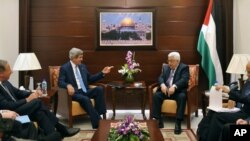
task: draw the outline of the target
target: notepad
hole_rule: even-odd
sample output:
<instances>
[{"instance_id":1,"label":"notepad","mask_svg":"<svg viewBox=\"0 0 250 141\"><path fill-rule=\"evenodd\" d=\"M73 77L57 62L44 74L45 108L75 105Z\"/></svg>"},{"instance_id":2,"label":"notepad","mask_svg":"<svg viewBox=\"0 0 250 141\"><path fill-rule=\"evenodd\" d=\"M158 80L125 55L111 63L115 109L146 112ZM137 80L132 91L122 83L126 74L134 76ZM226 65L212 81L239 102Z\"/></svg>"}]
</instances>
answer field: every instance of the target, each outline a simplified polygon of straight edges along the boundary
<instances>
[{"instance_id":1,"label":"notepad","mask_svg":"<svg viewBox=\"0 0 250 141\"><path fill-rule=\"evenodd\" d=\"M212 86L209 93L209 106L206 108L216 112L236 112L240 111L240 109L235 107L231 109L227 108L223 108L223 106L221 105L223 105L222 101L223 101L222 99L223 95L221 90L219 91L216 90L214 86Z\"/></svg>"},{"instance_id":2,"label":"notepad","mask_svg":"<svg viewBox=\"0 0 250 141\"><path fill-rule=\"evenodd\" d=\"M22 123L26 123L30 122L30 120L28 116L29 115L25 115L21 116L18 116L17 115L16 120Z\"/></svg>"}]
</instances>

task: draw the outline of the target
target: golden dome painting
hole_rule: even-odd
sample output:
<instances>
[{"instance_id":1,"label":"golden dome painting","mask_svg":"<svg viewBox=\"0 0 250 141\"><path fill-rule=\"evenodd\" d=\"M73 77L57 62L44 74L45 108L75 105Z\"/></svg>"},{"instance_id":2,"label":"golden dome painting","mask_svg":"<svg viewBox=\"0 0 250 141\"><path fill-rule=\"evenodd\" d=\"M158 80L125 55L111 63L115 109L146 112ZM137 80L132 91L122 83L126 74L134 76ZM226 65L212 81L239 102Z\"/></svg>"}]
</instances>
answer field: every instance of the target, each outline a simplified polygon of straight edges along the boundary
<instances>
[{"instance_id":1,"label":"golden dome painting","mask_svg":"<svg viewBox=\"0 0 250 141\"><path fill-rule=\"evenodd\" d=\"M128 17L124 18L121 22L121 26L135 26L134 22L131 18Z\"/></svg>"},{"instance_id":2,"label":"golden dome painting","mask_svg":"<svg viewBox=\"0 0 250 141\"><path fill-rule=\"evenodd\" d=\"M113 47L120 46L152 46L154 37L153 33L153 12L144 11L136 10L139 12L135 12L127 10L129 12L120 11L112 9L110 9L99 13L99 45L102 46L115 46Z\"/></svg>"}]
</instances>

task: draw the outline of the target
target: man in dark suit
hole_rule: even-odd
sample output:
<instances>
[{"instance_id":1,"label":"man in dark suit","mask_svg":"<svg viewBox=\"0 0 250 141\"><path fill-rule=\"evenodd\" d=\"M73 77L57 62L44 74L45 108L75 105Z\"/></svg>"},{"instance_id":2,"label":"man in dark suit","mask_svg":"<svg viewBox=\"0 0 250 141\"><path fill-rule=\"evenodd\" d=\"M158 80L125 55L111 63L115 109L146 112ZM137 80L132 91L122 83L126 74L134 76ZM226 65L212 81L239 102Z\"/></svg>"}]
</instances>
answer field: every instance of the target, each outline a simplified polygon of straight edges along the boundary
<instances>
[{"instance_id":1,"label":"man in dark suit","mask_svg":"<svg viewBox=\"0 0 250 141\"><path fill-rule=\"evenodd\" d=\"M0 109L6 109L14 111L20 115L28 115L29 117L32 121L36 121L38 124L40 128L44 130L45 135L48 135L54 132L59 132L62 136L63 137L72 136L79 132L79 128L68 128L58 122L58 118L53 114L49 111L49 110L42 102L38 97L41 95L41 91L32 93L25 91L20 90L14 87L8 80L12 72L10 66L7 61L3 60L0 60Z\"/></svg>"},{"instance_id":2,"label":"man in dark suit","mask_svg":"<svg viewBox=\"0 0 250 141\"><path fill-rule=\"evenodd\" d=\"M153 97L153 118L157 119L159 122L159 128L163 128L163 123L161 115L161 107L164 99L172 99L176 100L177 104L175 130L174 129L175 134L180 134L181 132L181 122L183 119L186 103L186 94L188 86L189 76L189 69L188 65L181 63L180 62L180 54L177 52L172 52L168 54L168 65L163 65L163 69L161 74L158 79L159 87L160 88Z\"/></svg>"},{"instance_id":3,"label":"man in dark suit","mask_svg":"<svg viewBox=\"0 0 250 141\"><path fill-rule=\"evenodd\" d=\"M69 95L71 95L73 100L79 102L82 108L86 110L90 117L93 129L94 128L98 128L99 120L101 119L100 115L106 113L106 106L104 96L104 91L102 87L96 87L92 89L89 89L88 84L97 81L103 78L106 74L110 73L110 72L113 67L114 66L109 66L105 67L102 71L95 74L96 75L91 75L87 69L86 65L85 65L81 63L83 59L83 51L77 48L73 48L69 51L69 55L70 61L62 65L60 69L59 79L58 83L59 87L68 89L67 90ZM90 100L92 97L95 101L95 106L94 108Z\"/></svg>"},{"instance_id":4,"label":"man in dark suit","mask_svg":"<svg viewBox=\"0 0 250 141\"><path fill-rule=\"evenodd\" d=\"M16 112L8 110L0 110L0 135L0 140L2 139L3 141L12 140L13 137L18 138L23 140L28 139L36 140L41 141L59 141L61 140L61 136L58 132L54 132L46 136L41 132L39 132L38 127L37 129L33 123L34 122L24 123L23 124L16 120L15 119L19 116Z\"/></svg>"},{"instance_id":5,"label":"man in dark suit","mask_svg":"<svg viewBox=\"0 0 250 141\"><path fill-rule=\"evenodd\" d=\"M250 61L246 66L247 73L248 79L245 83L241 90L230 90L228 86L220 86L222 85L217 86L217 89L222 89L224 92L229 93L229 99L236 101L234 102L239 102L243 105L240 107L240 111L233 113L224 113L226 112L217 113L213 111L209 111L206 117L204 117L200 123L197 131L198 135L202 141L218 141L219 139L220 134L224 125L228 123L236 123L237 120L241 118L241 119L245 119L249 117L250 117Z\"/></svg>"}]
</instances>

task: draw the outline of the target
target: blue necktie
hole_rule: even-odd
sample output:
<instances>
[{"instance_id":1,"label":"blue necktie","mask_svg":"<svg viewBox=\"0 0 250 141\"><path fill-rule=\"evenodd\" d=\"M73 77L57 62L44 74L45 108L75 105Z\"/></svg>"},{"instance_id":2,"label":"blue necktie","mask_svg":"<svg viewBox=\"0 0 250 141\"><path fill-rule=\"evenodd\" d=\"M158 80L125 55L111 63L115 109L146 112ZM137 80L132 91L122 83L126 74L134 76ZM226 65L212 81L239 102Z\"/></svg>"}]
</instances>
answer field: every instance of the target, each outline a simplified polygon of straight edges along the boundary
<instances>
[{"instance_id":1,"label":"blue necktie","mask_svg":"<svg viewBox=\"0 0 250 141\"><path fill-rule=\"evenodd\" d=\"M76 73L76 76L78 79L80 83L81 88L85 94L87 91L87 90L85 86L79 71L78 67L77 65L75 69Z\"/></svg>"}]
</instances>

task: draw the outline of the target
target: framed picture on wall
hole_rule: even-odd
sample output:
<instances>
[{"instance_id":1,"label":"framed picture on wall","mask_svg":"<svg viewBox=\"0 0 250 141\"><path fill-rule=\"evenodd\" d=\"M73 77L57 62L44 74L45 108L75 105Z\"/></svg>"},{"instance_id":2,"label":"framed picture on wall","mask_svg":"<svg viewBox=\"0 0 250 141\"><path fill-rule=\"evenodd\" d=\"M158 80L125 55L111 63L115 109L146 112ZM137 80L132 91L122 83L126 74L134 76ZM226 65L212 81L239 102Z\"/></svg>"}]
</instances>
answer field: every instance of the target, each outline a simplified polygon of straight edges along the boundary
<instances>
[{"instance_id":1,"label":"framed picture on wall","mask_svg":"<svg viewBox=\"0 0 250 141\"><path fill-rule=\"evenodd\" d=\"M144 9L122 9L99 8L97 11L97 50L123 50L125 49L138 50L155 49L155 25L154 21L155 15L155 9L148 8Z\"/></svg>"}]
</instances>

